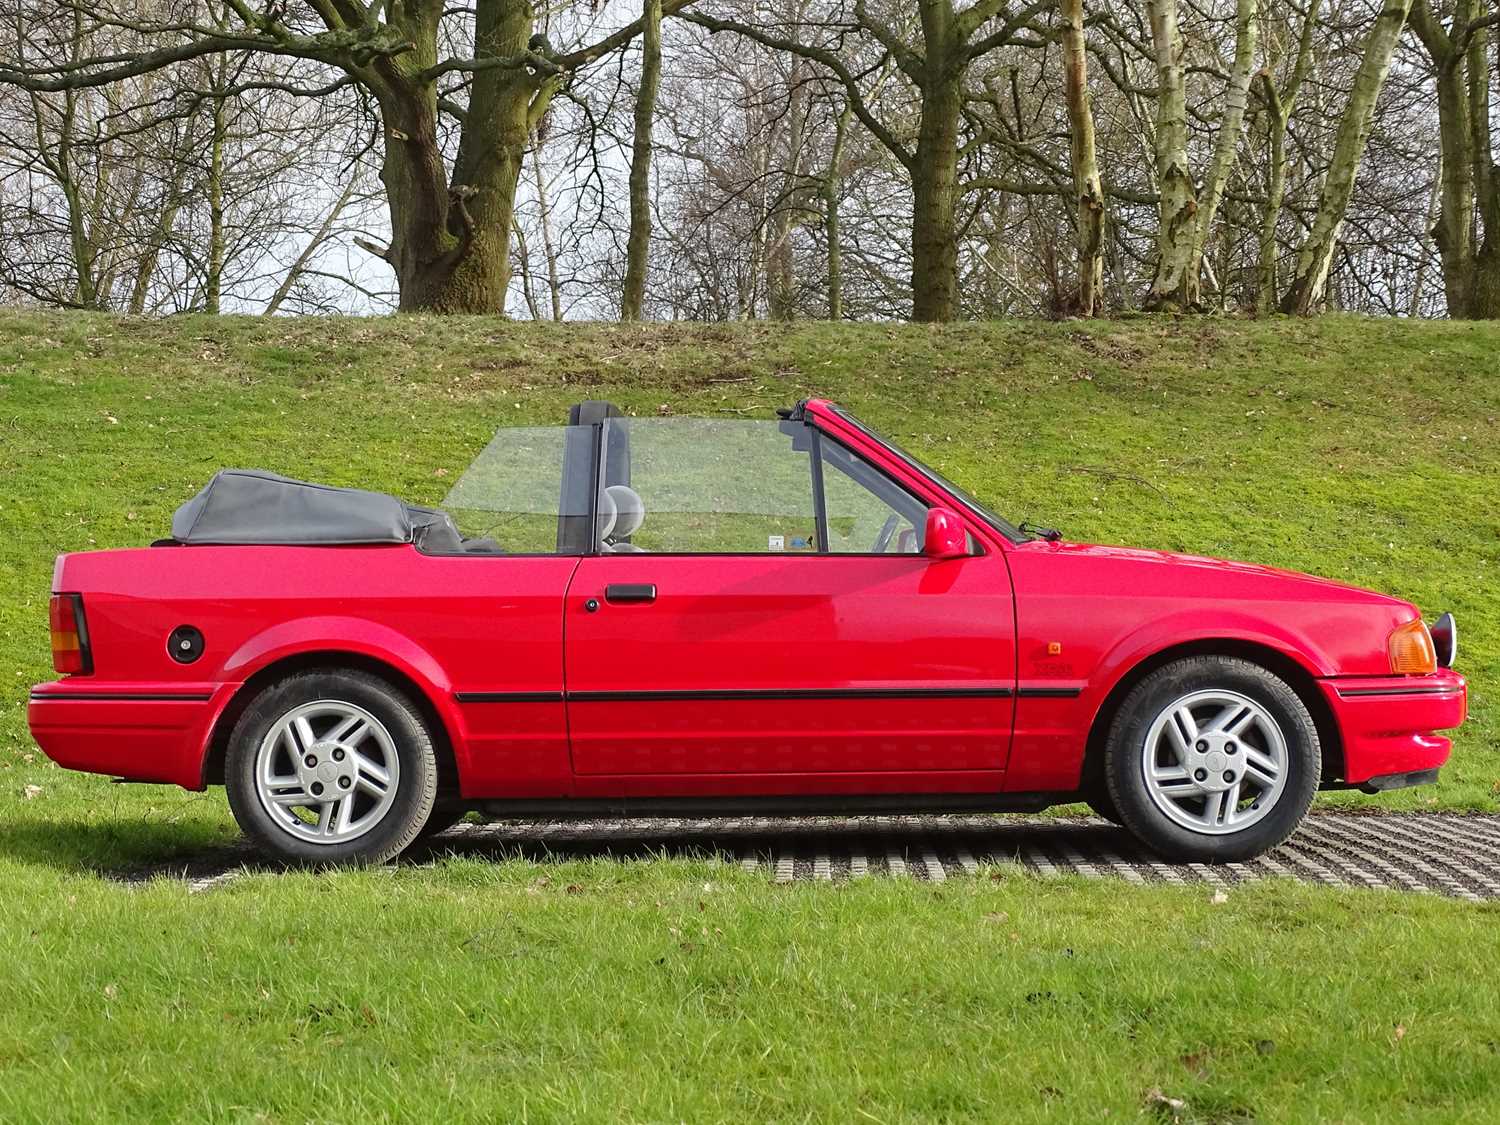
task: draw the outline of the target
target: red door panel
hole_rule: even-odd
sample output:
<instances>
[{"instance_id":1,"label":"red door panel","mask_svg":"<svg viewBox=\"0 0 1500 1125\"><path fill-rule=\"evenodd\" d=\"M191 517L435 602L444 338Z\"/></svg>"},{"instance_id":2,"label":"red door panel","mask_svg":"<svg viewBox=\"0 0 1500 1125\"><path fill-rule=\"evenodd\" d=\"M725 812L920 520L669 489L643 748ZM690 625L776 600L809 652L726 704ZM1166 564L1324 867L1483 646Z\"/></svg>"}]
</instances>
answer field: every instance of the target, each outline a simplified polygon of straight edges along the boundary
<instances>
[{"instance_id":1,"label":"red door panel","mask_svg":"<svg viewBox=\"0 0 1500 1125\"><path fill-rule=\"evenodd\" d=\"M567 596L565 653L570 734L575 771L581 776L872 774L853 789L891 790L893 774L1003 770L1010 737L1015 669L1012 602L1004 560L997 555L933 562L921 556L760 555L677 556L639 553L583 559ZM607 592L622 586L654 586L654 601L613 602ZM638 791L640 785L621 782L618 791ZM770 784L766 791L798 791Z\"/></svg>"}]
</instances>

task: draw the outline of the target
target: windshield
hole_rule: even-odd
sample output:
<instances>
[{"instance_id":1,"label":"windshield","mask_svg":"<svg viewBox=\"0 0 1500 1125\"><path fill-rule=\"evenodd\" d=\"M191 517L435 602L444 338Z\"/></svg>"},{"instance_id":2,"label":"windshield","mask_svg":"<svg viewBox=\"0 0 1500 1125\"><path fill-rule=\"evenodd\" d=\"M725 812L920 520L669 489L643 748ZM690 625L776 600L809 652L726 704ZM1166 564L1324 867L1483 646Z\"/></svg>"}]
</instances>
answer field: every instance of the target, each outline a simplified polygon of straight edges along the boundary
<instances>
[{"instance_id":1,"label":"windshield","mask_svg":"<svg viewBox=\"0 0 1500 1125\"><path fill-rule=\"evenodd\" d=\"M954 496L998 531L1014 542L1024 542L1028 537L1016 527L993 511L967 491L840 407L834 406L833 410L839 417L858 430L887 448L914 470Z\"/></svg>"}]
</instances>

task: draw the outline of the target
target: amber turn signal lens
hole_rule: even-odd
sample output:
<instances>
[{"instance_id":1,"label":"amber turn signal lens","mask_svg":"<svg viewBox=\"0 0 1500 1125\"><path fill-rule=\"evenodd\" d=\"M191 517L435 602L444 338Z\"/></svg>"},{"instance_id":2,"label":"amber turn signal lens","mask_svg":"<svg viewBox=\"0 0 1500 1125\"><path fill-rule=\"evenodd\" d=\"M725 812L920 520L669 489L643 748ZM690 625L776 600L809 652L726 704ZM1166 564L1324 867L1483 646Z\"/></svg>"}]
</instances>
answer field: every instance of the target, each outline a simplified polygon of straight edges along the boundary
<instances>
[{"instance_id":1,"label":"amber turn signal lens","mask_svg":"<svg viewBox=\"0 0 1500 1125\"><path fill-rule=\"evenodd\" d=\"M1423 621L1416 619L1396 628L1389 636L1389 654L1392 673L1401 674L1422 674L1435 672L1437 667L1435 647L1430 632Z\"/></svg>"}]
</instances>

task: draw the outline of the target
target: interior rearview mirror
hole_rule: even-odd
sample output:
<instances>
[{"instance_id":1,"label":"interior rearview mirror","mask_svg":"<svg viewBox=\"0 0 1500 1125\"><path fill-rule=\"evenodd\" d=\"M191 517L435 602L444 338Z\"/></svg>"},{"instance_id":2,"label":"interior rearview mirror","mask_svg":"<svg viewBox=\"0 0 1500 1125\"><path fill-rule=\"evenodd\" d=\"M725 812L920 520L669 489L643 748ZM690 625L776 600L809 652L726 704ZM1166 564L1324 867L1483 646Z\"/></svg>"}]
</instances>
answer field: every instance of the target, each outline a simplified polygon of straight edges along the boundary
<instances>
[{"instance_id":1,"label":"interior rearview mirror","mask_svg":"<svg viewBox=\"0 0 1500 1125\"><path fill-rule=\"evenodd\" d=\"M967 533L959 516L951 510L943 507L934 507L927 510L923 542L923 552L929 559L940 560L964 557L969 554Z\"/></svg>"}]
</instances>

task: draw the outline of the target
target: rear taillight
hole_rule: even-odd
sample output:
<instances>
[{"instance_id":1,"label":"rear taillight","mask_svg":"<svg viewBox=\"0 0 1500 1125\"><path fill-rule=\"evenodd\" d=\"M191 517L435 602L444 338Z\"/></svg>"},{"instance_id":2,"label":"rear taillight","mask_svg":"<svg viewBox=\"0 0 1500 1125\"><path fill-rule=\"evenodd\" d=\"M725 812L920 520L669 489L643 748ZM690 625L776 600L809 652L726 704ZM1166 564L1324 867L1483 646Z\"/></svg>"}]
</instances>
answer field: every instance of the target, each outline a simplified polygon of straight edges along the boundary
<instances>
[{"instance_id":1,"label":"rear taillight","mask_svg":"<svg viewBox=\"0 0 1500 1125\"><path fill-rule=\"evenodd\" d=\"M81 594L53 594L49 609L49 618L53 664L56 671L63 674L86 674L93 671Z\"/></svg>"}]
</instances>

